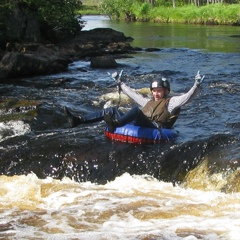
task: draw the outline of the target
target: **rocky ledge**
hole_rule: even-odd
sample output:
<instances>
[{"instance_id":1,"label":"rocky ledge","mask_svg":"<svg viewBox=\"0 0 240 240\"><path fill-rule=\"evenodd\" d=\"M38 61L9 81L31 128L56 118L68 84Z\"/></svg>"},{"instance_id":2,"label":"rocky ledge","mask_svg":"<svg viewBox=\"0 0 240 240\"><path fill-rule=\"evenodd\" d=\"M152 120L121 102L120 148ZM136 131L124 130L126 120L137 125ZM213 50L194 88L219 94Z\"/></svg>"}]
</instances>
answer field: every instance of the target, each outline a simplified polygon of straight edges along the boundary
<instances>
[{"instance_id":1,"label":"rocky ledge","mask_svg":"<svg viewBox=\"0 0 240 240\"><path fill-rule=\"evenodd\" d=\"M116 58L123 54L132 53L139 49L131 47L130 43L133 39L131 37L127 37L122 33L109 28L98 28L88 31L80 31L78 35L74 39L57 44L28 43L20 44L8 44L6 47L6 51L0 52L0 82L3 82L8 79L12 78L29 77L39 75L52 74L67 71L68 67L68 64L74 61L86 59L91 62L91 67L102 68L113 68L117 66L115 59Z\"/></svg>"}]
</instances>

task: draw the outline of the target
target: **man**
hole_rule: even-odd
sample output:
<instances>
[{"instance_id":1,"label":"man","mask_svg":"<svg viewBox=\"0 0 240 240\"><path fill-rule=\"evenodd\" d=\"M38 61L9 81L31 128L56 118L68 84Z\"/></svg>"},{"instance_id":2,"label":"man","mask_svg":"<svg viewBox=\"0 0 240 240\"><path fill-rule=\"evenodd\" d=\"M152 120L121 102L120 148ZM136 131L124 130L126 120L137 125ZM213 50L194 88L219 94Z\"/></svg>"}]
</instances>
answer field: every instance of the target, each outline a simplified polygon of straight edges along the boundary
<instances>
[{"instance_id":1,"label":"man","mask_svg":"<svg viewBox=\"0 0 240 240\"><path fill-rule=\"evenodd\" d=\"M82 117L77 117L71 114L69 110L65 107L65 111L66 115L68 115L73 127L77 126L79 124L95 122L100 121L104 119L108 126L110 132L114 132L115 128L119 127L131 122L134 125L143 126L141 127L160 128L162 127L167 128L171 128L177 119L180 112L180 108L184 105L188 103L197 95L200 90L200 85L205 77L200 76L199 71L195 77L195 82L192 88L186 93L180 96L176 96L170 97L168 95L170 91L170 85L169 81L165 78L157 78L152 81L150 85L150 89L154 98L152 99L145 98L141 95L122 82L118 83L121 91L132 99L142 107L142 109L136 106L134 107L125 114L121 111L114 107L107 108L93 113L88 114Z\"/></svg>"}]
</instances>

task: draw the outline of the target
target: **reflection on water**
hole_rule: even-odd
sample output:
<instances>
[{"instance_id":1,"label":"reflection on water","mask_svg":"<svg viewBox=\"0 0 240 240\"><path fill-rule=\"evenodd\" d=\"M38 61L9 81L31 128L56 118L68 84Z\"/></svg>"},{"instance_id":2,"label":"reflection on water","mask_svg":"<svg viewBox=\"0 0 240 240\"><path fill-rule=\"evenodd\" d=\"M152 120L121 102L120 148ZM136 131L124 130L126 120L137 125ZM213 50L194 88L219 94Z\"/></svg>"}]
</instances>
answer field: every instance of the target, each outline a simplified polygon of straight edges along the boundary
<instances>
[{"instance_id":1,"label":"reflection on water","mask_svg":"<svg viewBox=\"0 0 240 240\"><path fill-rule=\"evenodd\" d=\"M110 28L123 32L127 36L135 38L131 45L146 48L156 47L161 48L182 48L201 49L208 52L219 52L240 53L240 38L235 36L239 35L239 31L240 27L232 26L210 26L200 25L178 24L152 23L143 23L139 22L129 23L121 21L115 21L103 16L99 17L85 16L82 18L87 21L87 23L83 30L87 30L99 27Z\"/></svg>"}]
</instances>

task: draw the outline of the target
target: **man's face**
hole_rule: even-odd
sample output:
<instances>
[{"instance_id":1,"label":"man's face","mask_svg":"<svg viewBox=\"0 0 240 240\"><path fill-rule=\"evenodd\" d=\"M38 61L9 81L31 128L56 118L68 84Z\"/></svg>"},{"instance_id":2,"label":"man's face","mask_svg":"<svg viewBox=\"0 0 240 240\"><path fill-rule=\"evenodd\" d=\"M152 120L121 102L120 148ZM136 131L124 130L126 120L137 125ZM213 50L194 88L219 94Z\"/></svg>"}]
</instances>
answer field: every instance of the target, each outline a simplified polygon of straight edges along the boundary
<instances>
[{"instance_id":1,"label":"man's face","mask_svg":"<svg viewBox=\"0 0 240 240\"><path fill-rule=\"evenodd\" d=\"M153 88L152 91L153 96L155 101L157 101L163 98L168 91L166 91L168 90L162 87L157 87L159 88Z\"/></svg>"}]
</instances>

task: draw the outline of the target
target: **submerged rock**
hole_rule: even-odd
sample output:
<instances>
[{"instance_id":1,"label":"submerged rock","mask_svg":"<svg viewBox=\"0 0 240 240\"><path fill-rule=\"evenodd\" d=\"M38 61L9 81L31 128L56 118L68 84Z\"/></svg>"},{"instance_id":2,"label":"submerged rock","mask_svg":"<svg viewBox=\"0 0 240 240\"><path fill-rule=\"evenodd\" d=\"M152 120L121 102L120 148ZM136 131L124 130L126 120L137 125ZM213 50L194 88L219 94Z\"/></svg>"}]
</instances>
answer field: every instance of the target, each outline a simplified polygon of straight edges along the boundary
<instances>
[{"instance_id":1,"label":"submerged rock","mask_svg":"<svg viewBox=\"0 0 240 240\"><path fill-rule=\"evenodd\" d=\"M117 67L117 63L113 57L105 56L98 56L100 57L95 57L91 59L91 64L89 65L93 68L115 68Z\"/></svg>"}]
</instances>

